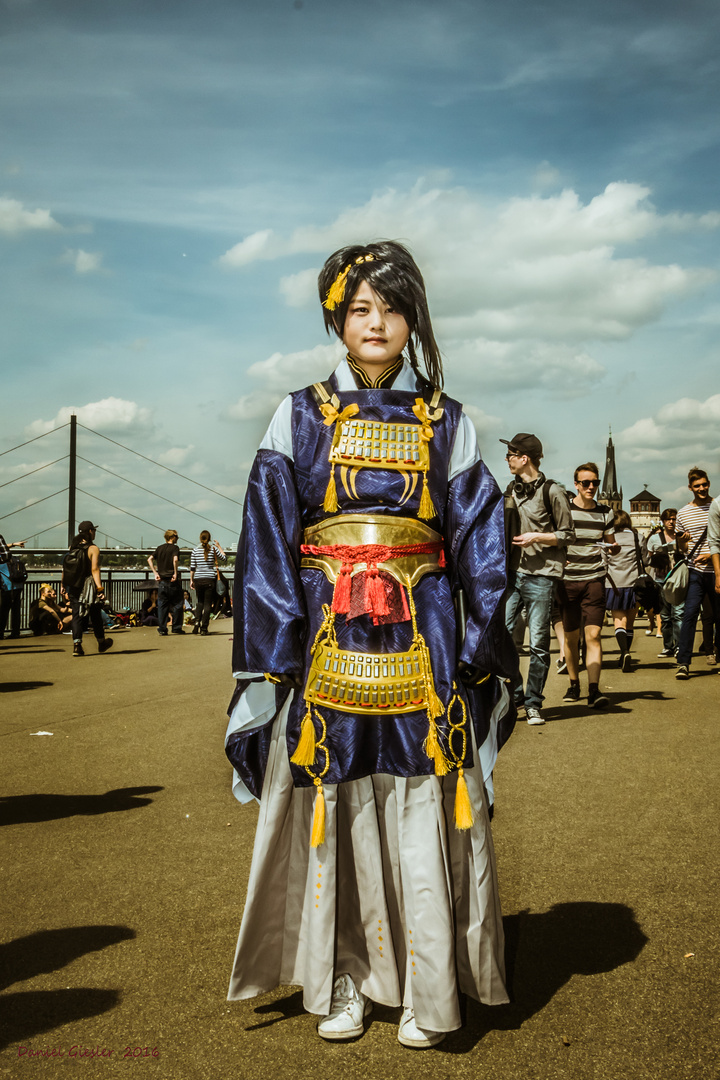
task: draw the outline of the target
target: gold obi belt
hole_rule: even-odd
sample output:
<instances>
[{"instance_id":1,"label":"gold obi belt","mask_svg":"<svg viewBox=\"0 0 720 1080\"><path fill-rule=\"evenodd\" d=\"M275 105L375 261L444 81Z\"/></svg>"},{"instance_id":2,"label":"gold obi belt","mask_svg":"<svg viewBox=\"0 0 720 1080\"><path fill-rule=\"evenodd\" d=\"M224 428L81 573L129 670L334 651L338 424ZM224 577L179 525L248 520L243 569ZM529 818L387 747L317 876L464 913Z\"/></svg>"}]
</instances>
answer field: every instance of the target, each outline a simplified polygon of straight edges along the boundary
<instances>
[{"instance_id":1,"label":"gold obi belt","mask_svg":"<svg viewBox=\"0 0 720 1080\"><path fill-rule=\"evenodd\" d=\"M402 586L415 585L424 574L440 571L445 568L444 545L441 535L417 519L383 515L348 514L334 516L306 529L301 547L301 568L321 568L329 581L335 585L332 610L337 613L349 612L351 577L361 573L367 574L367 591L371 600L377 599L370 609L377 614L383 614L384 590L377 574L382 570Z\"/></svg>"},{"instance_id":2,"label":"gold obi belt","mask_svg":"<svg viewBox=\"0 0 720 1080\"><path fill-rule=\"evenodd\" d=\"M301 567L319 567L335 586L332 607L328 608L314 647L305 693L307 703L324 704L346 712L399 713L429 710L437 716L442 710L435 694L428 650L417 629L412 587L424 574L444 569L443 538L419 520L385 515L337 515L305 530ZM335 635L335 614L349 612L352 575L365 574L365 611L375 618L388 613L385 584L380 575L382 571L406 588L410 606L405 617L413 619L413 643L404 653L368 654L340 648Z\"/></svg>"}]
</instances>

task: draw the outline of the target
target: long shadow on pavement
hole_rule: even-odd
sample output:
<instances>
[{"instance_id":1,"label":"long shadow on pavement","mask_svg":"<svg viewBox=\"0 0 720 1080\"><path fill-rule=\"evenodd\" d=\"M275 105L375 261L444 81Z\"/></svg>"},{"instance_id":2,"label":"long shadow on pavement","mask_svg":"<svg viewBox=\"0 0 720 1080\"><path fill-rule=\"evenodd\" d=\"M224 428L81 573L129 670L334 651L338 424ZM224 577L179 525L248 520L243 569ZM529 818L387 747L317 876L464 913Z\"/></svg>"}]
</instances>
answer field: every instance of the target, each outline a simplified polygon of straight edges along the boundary
<instances>
[{"instance_id":1,"label":"long shadow on pavement","mask_svg":"<svg viewBox=\"0 0 720 1080\"><path fill-rule=\"evenodd\" d=\"M54 685L54 682L44 681L23 681L21 682L0 683L0 693L11 693Z\"/></svg>"},{"instance_id":2,"label":"long shadow on pavement","mask_svg":"<svg viewBox=\"0 0 720 1080\"><path fill-rule=\"evenodd\" d=\"M489 1007L467 999L467 1018L465 1027L452 1035L437 1049L449 1053L467 1053L491 1030L517 1030L528 1019L542 1010L573 975L592 975L613 970L636 959L649 939L640 928L630 907L619 903L575 902L554 905L548 912L532 914L527 911L505 918L507 983L512 1000L509 1005Z\"/></svg>"},{"instance_id":3,"label":"long shadow on pavement","mask_svg":"<svg viewBox=\"0 0 720 1080\"><path fill-rule=\"evenodd\" d=\"M43 931L0 945L0 988L60 969L82 956L135 937L135 932L126 926L94 925ZM114 1007L120 1000L120 991L82 987L51 991L32 991L0 995L0 1049L27 1039L72 1021L98 1015Z\"/></svg>"},{"instance_id":4,"label":"long shadow on pavement","mask_svg":"<svg viewBox=\"0 0 720 1080\"><path fill-rule=\"evenodd\" d=\"M102 795L86 795L34 794L0 797L0 826L42 822L75 816L89 816L133 810L151 804L154 800L138 796L165 790L160 786L145 786L110 790Z\"/></svg>"}]
</instances>

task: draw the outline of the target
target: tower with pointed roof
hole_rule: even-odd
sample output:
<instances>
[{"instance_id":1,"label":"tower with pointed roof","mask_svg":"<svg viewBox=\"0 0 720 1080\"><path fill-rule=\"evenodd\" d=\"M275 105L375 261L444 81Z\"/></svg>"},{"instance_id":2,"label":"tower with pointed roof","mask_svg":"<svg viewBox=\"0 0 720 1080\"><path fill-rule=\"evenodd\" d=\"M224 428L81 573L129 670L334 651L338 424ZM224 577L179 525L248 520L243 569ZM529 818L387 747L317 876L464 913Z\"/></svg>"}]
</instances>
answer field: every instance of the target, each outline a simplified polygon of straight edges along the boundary
<instances>
[{"instance_id":1,"label":"tower with pointed roof","mask_svg":"<svg viewBox=\"0 0 720 1080\"><path fill-rule=\"evenodd\" d=\"M599 502L609 506L614 510L622 509L623 494L622 489L618 487L614 445L610 428L606 451L605 468L600 492L597 497Z\"/></svg>"}]
</instances>

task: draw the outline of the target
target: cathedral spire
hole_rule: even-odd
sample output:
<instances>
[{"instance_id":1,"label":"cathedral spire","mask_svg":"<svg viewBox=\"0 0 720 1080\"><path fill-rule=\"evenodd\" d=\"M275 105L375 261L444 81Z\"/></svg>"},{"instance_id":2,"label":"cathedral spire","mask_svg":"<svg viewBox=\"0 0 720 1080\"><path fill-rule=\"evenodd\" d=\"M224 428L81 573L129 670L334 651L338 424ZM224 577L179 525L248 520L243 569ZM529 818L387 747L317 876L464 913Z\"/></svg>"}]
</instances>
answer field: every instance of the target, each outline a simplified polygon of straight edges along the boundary
<instances>
[{"instance_id":1,"label":"cathedral spire","mask_svg":"<svg viewBox=\"0 0 720 1080\"><path fill-rule=\"evenodd\" d=\"M605 469L599 499L602 502L610 506L614 510L622 509L622 489L618 486L614 444L610 427L606 450Z\"/></svg>"}]
</instances>

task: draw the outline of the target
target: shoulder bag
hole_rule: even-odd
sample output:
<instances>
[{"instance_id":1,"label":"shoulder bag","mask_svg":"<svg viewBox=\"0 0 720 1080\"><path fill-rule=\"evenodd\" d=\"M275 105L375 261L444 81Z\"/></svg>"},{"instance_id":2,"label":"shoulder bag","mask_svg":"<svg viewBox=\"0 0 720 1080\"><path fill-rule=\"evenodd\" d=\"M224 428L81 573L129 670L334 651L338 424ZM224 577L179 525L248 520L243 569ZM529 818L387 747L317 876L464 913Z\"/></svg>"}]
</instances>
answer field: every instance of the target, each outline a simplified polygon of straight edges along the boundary
<instances>
[{"instance_id":1,"label":"shoulder bag","mask_svg":"<svg viewBox=\"0 0 720 1080\"><path fill-rule=\"evenodd\" d=\"M679 558L662 583L661 589L663 597L670 605L674 606L684 602L689 586L689 568L688 563L699 549L704 541L707 533L707 526L700 536L689 555Z\"/></svg>"}]
</instances>

